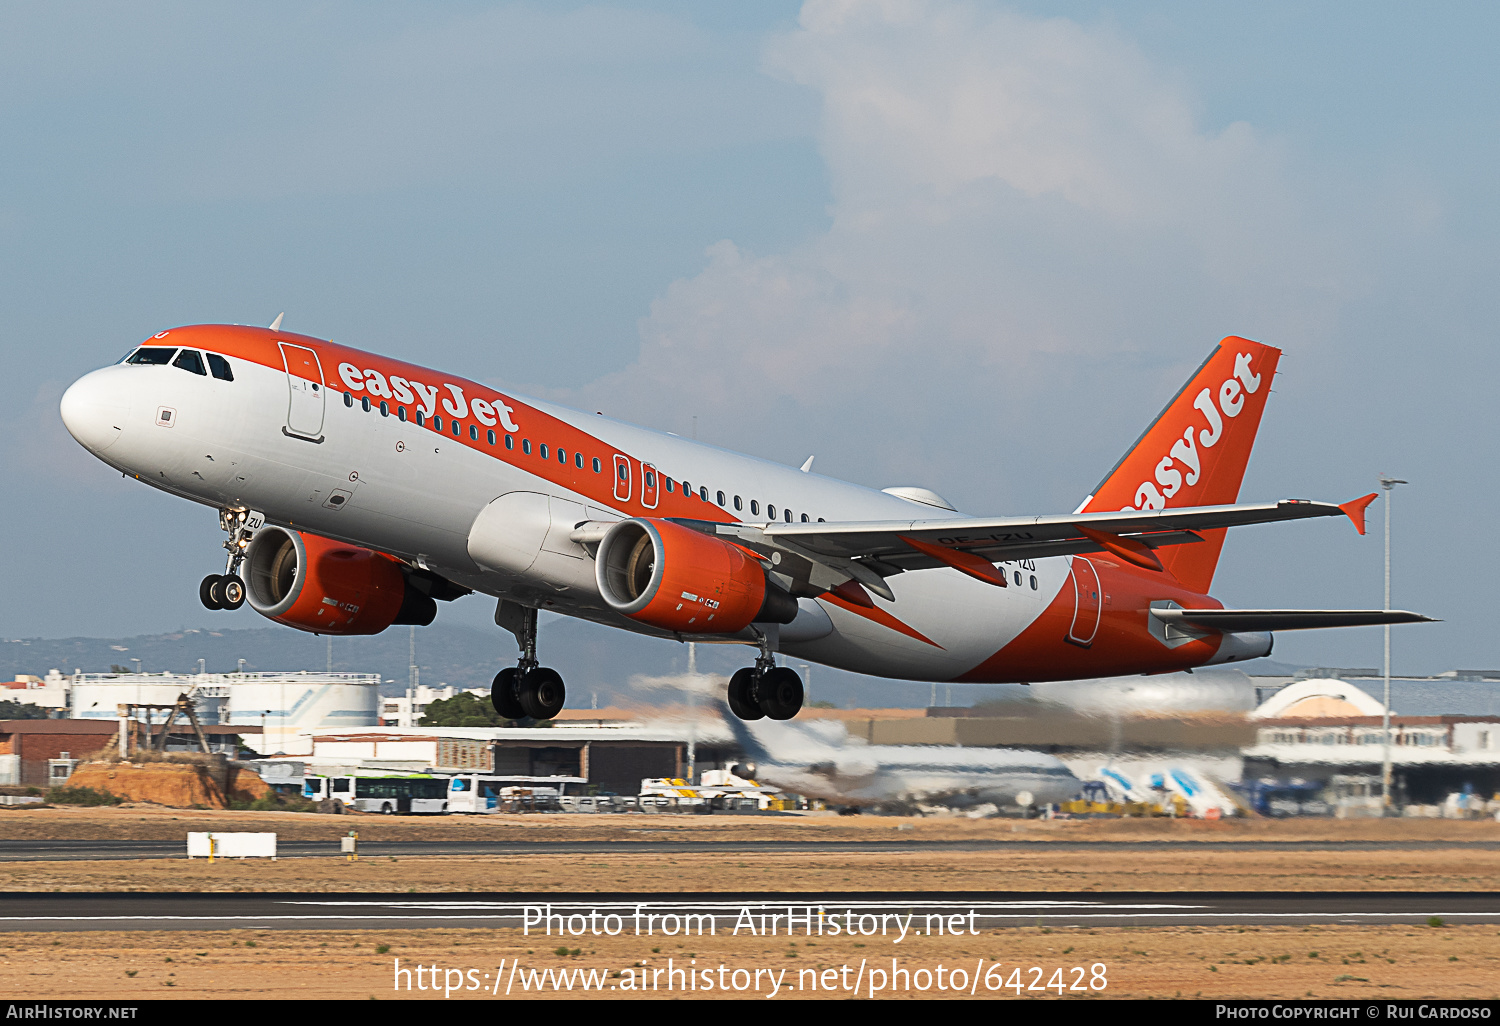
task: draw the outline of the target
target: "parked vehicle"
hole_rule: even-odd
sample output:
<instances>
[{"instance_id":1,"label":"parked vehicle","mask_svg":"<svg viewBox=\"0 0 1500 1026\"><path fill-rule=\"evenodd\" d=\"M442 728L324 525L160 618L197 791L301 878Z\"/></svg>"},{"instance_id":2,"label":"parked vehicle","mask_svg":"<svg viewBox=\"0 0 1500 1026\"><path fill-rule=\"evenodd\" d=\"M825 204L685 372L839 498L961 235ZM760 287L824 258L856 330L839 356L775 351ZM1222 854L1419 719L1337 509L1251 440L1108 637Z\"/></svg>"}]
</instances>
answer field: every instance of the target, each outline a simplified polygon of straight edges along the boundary
<instances>
[{"instance_id":1,"label":"parked vehicle","mask_svg":"<svg viewBox=\"0 0 1500 1026\"><path fill-rule=\"evenodd\" d=\"M333 800L360 811L388 814L425 813L442 813L448 811L448 778L424 774L388 774L377 776L345 776L331 777L307 775L302 794L315 801Z\"/></svg>"}]
</instances>

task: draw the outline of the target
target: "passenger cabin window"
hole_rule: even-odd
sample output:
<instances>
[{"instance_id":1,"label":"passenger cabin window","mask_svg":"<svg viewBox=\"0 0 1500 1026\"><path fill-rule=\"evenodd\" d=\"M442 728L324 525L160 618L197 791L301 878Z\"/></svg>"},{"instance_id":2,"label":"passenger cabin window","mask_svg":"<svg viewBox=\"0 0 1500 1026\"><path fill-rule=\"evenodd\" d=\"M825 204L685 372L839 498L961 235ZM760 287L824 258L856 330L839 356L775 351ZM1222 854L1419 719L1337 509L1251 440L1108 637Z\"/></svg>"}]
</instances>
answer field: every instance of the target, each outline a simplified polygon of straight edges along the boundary
<instances>
[{"instance_id":1,"label":"passenger cabin window","mask_svg":"<svg viewBox=\"0 0 1500 1026\"><path fill-rule=\"evenodd\" d=\"M441 432L444 430L443 419L439 416L434 416L432 419L433 426L436 431Z\"/></svg>"},{"instance_id":2,"label":"passenger cabin window","mask_svg":"<svg viewBox=\"0 0 1500 1026\"><path fill-rule=\"evenodd\" d=\"M209 353L205 354L208 365L213 377L222 380L232 382L234 378L229 362L223 357L217 354Z\"/></svg>"},{"instance_id":3,"label":"passenger cabin window","mask_svg":"<svg viewBox=\"0 0 1500 1026\"><path fill-rule=\"evenodd\" d=\"M381 401L379 404L379 412L384 417L389 417L389 407L387 401Z\"/></svg>"},{"instance_id":4,"label":"passenger cabin window","mask_svg":"<svg viewBox=\"0 0 1500 1026\"><path fill-rule=\"evenodd\" d=\"M371 402L368 396L361 397L361 407L364 412L370 412L371 408Z\"/></svg>"},{"instance_id":5,"label":"passenger cabin window","mask_svg":"<svg viewBox=\"0 0 1500 1026\"><path fill-rule=\"evenodd\" d=\"M673 492L675 487L674 481L669 477L663 478L667 492Z\"/></svg>"},{"instance_id":6,"label":"passenger cabin window","mask_svg":"<svg viewBox=\"0 0 1500 1026\"><path fill-rule=\"evenodd\" d=\"M693 489L689 481L683 480L682 485L683 493L685 497L693 497Z\"/></svg>"},{"instance_id":7,"label":"passenger cabin window","mask_svg":"<svg viewBox=\"0 0 1500 1026\"><path fill-rule=\"evenodd\" d=\"M425 414L420 408L415 411L414 417L416 425L420 427L424 425L425 419Z\"/></svg>"},{"instance_id":8,"label":"passenger cabin window","mask_svg":"<svg viewBox=\"0 0 1500 1026\"><path fill-rule=\"evenodd\" d=\"M397 412L398 420L404 422L408 419L405 407L397 407Z\"/></svg>"},{"instance_id":9,"label":"passenger cabin window","mask_svg":"<svg viewBox=\"0 0 1500 1026\"><path fill-rule=\"evenodd\" d=\"M564 449L560 448L557 451L557 455L559 463L565 464L568 462L566 453Z\"/></svg>"},{"instance_id":10,"label":"passenger cabin window","mask_svg":"<svg viewBox=\"0 0 1500 1026\"><path fill-rule=\"evenodd\" d=\"M178 351L174 348L141 347L126 362L135 365L165 365L171 362L173 355Z\"/></svg>"},{"instance_id":11,"label":"passenger cabin window","mask_svg":"<svg viewBox=\"0 0 1500 1026\"><path fill-rule=\"evenodd\" d=\"M656 488L656 481L655 474L648 470L645 474L645 486L648 488Z\"/></svg>"},{"instance_id":12,"label":"passenger cabin window","mask_svg":"<svg viewBox=\"0 0 1500 1026\"><path fill-rule=\"evenodd\" d=\"M490 446L494 446L497 440L497 436L495 430L487 430L487 441Z\"/></svg>"},{"instance_id":13,"label":"passenger cabin window","mask_svg":"<svg viewBox=\"0 0 1500 1026\"><path fill-rule=\"evenodd\" d=\"M792 511L788 509L785 509L781 511L786 514L786 522L790 524L792 521Z\"/></svg>"},{"instance_id":14,"label":"passenger cabin window","mask_svg":"<svg viewBox=\"0 0 1500 1026\"><path fill-rule=\"evenodd\" d=\"M743 508L743 503L741 497L736 494L733 498L733 504L736 511L741 511Z\"/></svg>"},{"instance_id":15,"label":"passenger cabin window","mask_svg":"<svg viewBox=\"0 0 1500 1026\"><path fill-rule=\"evenodd\" d=\"M800 514L800 521L805 523L809 521L809 515L805 514Z\"/></svg>"},{"instance_id":16,"label":"passenger cabin window","mask_svg":"<svg viewBox=\"0 0 1500 1026\"><path fill-rule=\"evenodd\" d=\"M699 491L699 498L705 502L709 501L708 491L706 486L700 486Z\"/></svg>"},{"instance_id":17,"label":"passenger cabin window","mask_svg":"<svg viewBox=\"0 0 1500 1026\"><path fill-rule=\"evenodd\" d=\"M584 469L584 458L581 452L574 452L574 461L576 469Z\"/></svg>"},{"instance_id":18,"label":"passenger cabin window","mask_svg":"<svg viewBox=\"0 0 1500 1026\"><path fill-rule=\"evenodd\" d=\"M759 501L751 499L750 502L750 511L752 515L759 516Z\"/></svg>"},{"instance_id":19,"label":"passenger cabin window","mask_svg":"<svg viewBox=\"0 0 1500 1026\"><path fill-rule=\"evenodd\" d=\"M716 494L717 504L722 507L726 505L726 497L724 492L718 491Z\"/></svg>"},{"instance_id":20,"label":"passenger cabin window","mask_svg":"<svg viewBox=\"0 0 1500 1026\"><path fill-rule=\"evenodd\" d=\"M514 436L506 434L504 442L505 448L508 450L514 450Z\"/></svg>"},{"instance_id":21,"label":"passenger cabin window","mask_svg":"<svg viewBox=\"0 0 1500 1026\"><path fill-rule=\"evenodd\" d=\"M592 458L592 468L594 473L602 473L602 467L601 460L597 457Z\"/></svg>"},{"instance_id":22,"label":"passenger cabin window","mask_svg":"<svg viewBox=\"0 0 1500 1026\"><path fill-rule=\"evenodd\" d=\"M531 454L532 446L529 439L523 439L521 444L523 453L528 455Z\"/></svg>"},{"instance_id":23,"label":"passenger cabin window","mask_svg":"<svg viewBox=\"0 0 1500 1026\"><path fill-rule=\"evenodd\" d=\"M346 407L352 408L353 404L353 398L350 392L343 393L344 403Z\"/></svg>"},{"instance_id":24,"label":"passenger cabin window","mask_svg":"<svg viewBox=\"0 0 1500 1026\"><path fill-rule=\"evenodd\" d=\"M767 504L767 515L770 520L775 520L777 517L776 507L772 504Z\"/></svg>"},{"instance_id":25,"label":"passenger cabin window","mask_svg":"<svg viewBox=\"0 0 1500 1026\"><path fill-rule=\"evenodd\" d=\"M452 436L458 437L460 433L460 426L458 421L454 420L450 422Z\"/></svg>"},{"instance_id":26,"label":"passenger cabin window","mask_svg":"<svg viewBox=\"0 0 1500 1026\"><path fill-rule=\"evenodd\" d=\"M549 458L549 448L546 443L542 443L539 448L539 455L541 459L545 460Z\"/></svg>"},{"instance_id":27,"label":"passenger cabin window","mask_svg":"<svg viewBox=\"0 0 1500 1026\"><path fill-rule=\"evenodd\" d=\"M173 362L173 366L180 368L201 376L206 376L206 371L200 355L197 351L184 348Z\"/></svg>"},{"instance_id":28,"label":"passenger cabin window","mask_svg":"<svg viewBox=\"0 0 1500 1026\"><path fill-rule=\"evenodd\" d=\"M473 441L478 441L478 427L471 424L469 430L470 439Z\"/></svg>"}]
</instances>

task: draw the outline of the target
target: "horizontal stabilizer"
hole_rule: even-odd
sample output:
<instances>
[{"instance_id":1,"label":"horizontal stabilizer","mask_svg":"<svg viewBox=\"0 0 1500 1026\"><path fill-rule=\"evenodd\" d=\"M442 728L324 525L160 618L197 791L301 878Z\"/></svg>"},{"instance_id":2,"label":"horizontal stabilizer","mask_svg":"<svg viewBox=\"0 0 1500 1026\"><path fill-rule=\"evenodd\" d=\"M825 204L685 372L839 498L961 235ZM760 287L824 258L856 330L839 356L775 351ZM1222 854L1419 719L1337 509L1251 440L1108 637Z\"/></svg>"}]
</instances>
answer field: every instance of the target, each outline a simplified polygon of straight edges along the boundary
<instances>
[{"instance_id":1,"label":"horizontal stabilizer","mask_svg":"<svg viewBox=\"0 0 1500 1026\"><path fill-rule=\"evenodd\" d=\"M1226 632L1250 632L1366 626L1404 623L1437 622L1431 618L1413 612L1394 610L1333 610L1207 609L1164 608L1151 610L1152 615L1170 625L1186 625Z\"/></svg>"}]
</instances>

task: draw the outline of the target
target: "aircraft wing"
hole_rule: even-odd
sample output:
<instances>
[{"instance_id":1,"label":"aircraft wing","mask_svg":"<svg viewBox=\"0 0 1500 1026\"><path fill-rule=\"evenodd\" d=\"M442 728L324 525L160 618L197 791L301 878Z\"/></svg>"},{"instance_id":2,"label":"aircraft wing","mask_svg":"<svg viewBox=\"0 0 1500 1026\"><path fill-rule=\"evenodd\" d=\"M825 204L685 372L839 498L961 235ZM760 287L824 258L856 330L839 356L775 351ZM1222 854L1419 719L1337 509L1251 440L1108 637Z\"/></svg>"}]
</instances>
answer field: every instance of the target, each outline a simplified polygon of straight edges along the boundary
<instances>
[{"instance_id":1,"label":"aircraft wing","mask_svg":"<svg viewBox=\"0 0 1500 1026\"><path fill-rule=\"evenodd\" d=\"M852 579L889 598L883 578L903 571L949 566L1002 587L1004 576L992 567L995 562L1106 551L1135 565L1160 570L1161 564L1151 551L1159 547L1202 542L1201 532L1239 526L1323 517L1348 516L1363 534L1365 509L1374 494L1339 505L1300 499L1268 503L1020 517L848 522L838 523L702 524L713 531L780 562L781 552L821 566L839 578L832 585Z\"/></svg>"},{"instance_id":2,"label":"aircraft wing","mask_svg":"<svg viewBox=\"0 0 1500 1026\"><path fill-rule=\"evenodd\" d=\"M1195 609L1168 608L1152 610L1152 615L1169 624L1207 628L1224 632L1254 632L1426 622L1436 622L1431 618L1408 611L1390 610L1301 610L1241 609Z\"/></svg>"}]
</instances>

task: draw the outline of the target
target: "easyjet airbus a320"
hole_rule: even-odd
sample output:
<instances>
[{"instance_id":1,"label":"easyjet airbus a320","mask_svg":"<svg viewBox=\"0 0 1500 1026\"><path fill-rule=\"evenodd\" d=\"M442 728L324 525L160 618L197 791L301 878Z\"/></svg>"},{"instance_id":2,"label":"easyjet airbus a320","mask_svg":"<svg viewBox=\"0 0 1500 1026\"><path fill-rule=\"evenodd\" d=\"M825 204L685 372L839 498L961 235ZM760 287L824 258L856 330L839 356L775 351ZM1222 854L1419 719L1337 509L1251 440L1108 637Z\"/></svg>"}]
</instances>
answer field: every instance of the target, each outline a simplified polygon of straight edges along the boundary
<instances>
[{"instance_id":1,"label":"easyjet airbus a320","mask_svg":"<svg viewBox=\"0 0 1500 1026\"><path fill-rule=\"evenodd\" d=\"M493 705L506 718L551 718L564 706L564 681L537 661L537 610L546 609L661 638L755 645L755 664L732 675L726 699L740 718L792 718L803 704L802 681L774 653L880 676L943 682L1023 682L1171 671L1267 655L1273 630L1419 621L1415 613L1368 610L1230 610L1208 595L1225 532L1236 525L1346 515L1361 533L1371 495L1338 505L1302 500L1235 505L1280 351L1236 336L1225 338L1129 452L1071 515L966 517L926 488L877 491L532 399L323 340L269 328L201 324L164 331L68 388L60 412L71 434L103 462L158 489L217 509L229 538L226 571L203 580L200 597L210 609L250 606L276 622L319 634L374 634L394 624L429 624L439 603L478 591L498 599L496 622L516 635L521 658L494 678Z\"/></svg>"}]
</instances>

